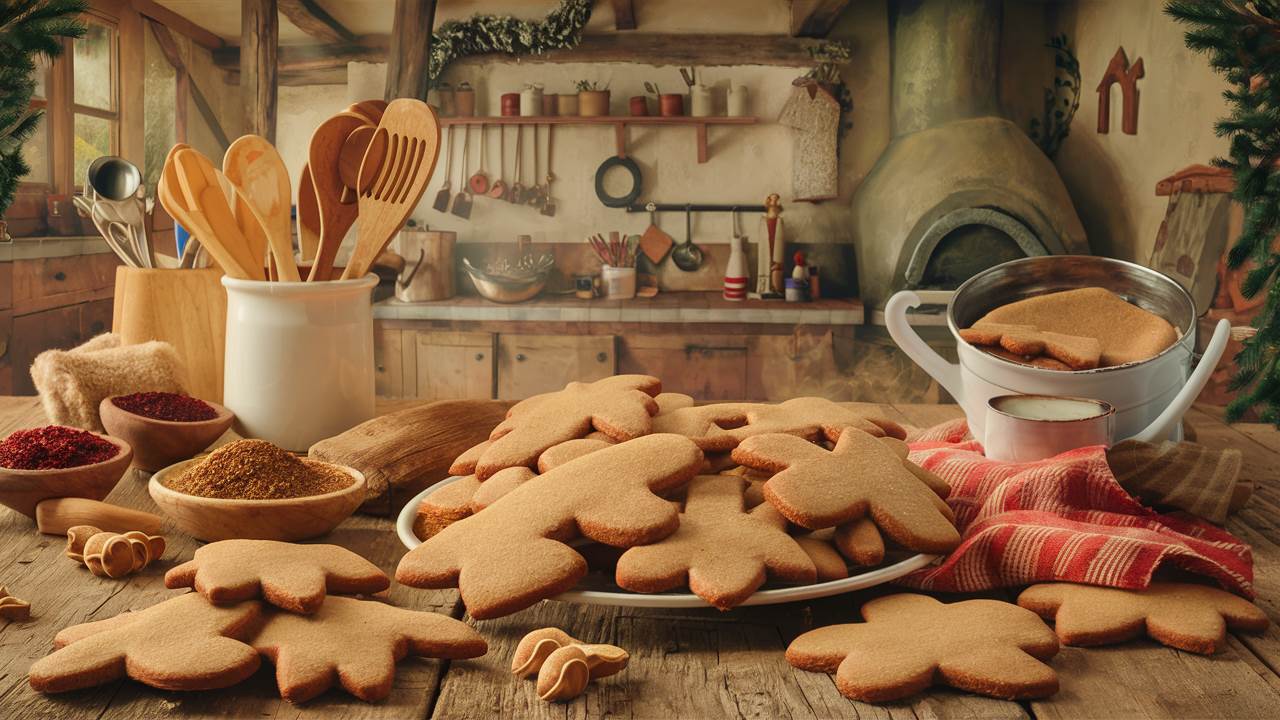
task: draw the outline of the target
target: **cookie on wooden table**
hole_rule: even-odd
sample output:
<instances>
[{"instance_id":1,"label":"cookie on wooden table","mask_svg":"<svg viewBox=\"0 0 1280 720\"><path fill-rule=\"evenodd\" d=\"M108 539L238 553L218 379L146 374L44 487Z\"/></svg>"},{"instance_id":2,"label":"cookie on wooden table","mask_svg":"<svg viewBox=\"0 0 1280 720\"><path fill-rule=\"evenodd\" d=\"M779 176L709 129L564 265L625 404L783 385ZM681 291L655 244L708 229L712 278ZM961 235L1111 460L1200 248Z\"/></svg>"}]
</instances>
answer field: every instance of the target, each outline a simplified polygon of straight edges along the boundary
<instances>
[{"instance_id":1,"label":"cookie on wooden table","mask_svg":"<svg viewBox=\"0 0 1280 720\"><path fill-rule=\"evenodd\" d=\"M629 591L652 593L687 586L695 594L721 610L732 608L748 598L769 578L794 583L812 583L817 579L814 563L796 541L785 532L786 522L771 506L763 505L749 513L744 508L743 492L746 481L739 477L723 475L696 476L690 483L679 527L673 534L655 543L631 548L619 560L615 576L618 585Z\"/></svg>"},{"instance_id":2,"label":"cookie on wooden table","mask_svg":"<svg viewBox=\"0 0 1280 720\"><path fill-rule=\"evenodd\" d=\"M1250 601L1216 587L1191 583L1155 581L1144 589L1126 589L1067 583L1051 583L1035 585L1020 593L1017 604L1055 622L1055 631L1064 645L1091 646L1118 643L1145 635L1163 644L1193 653L1212 654L1224 647L1227 629L1260 632L1269 625L1268 615Z\"/></svg>"},{"instance_id":3,"label":"cookie on wooden table","mask_svg":"<svg viewBox=\"0 0 1280 720\"><path fill-rule=\"evenodd\" d=\"M67 627L54 637L55 652L32 663L28 675L31 688L44 693L59 693L103 684L127 677L164 690L205 690L229 687L251 676L261 664L258 654L247 642L262 620L263 606L254 600L226 607L213 606L197 593L187 593L136 612L126 612L105 620Z\"/></svg>"},{"instance_id":4,"label":"cookie on wooden table","mask_svg":"<svg viewBox=\"0 0 1280 720\"><path fill-rule=\"evenodd\" d=\"M327 594L371 594L387 589L391 583L385 573L366 559L343 547L327 544L299 544L275 541L237 539L214 542L197 549L192 560L170 569L165 576L165 586L169 588L193 587L212 604L223 605L260 597L271 604L296 613L309 614L320 608Z\"/></svg>"},{"instance_id":5,"label":"cookie on wooden table","mask_svg":"<svg viewBox=\"0 0 1280 720\"><path fill-rule=\"evenodd\" d=\"M834 673L837 687L846 697L867 702L888 702L911 696L937 683L984 695L1011 700L1046 697L1058 691L1057 673L1043 662L1059 652L1059 642L1051 629L1033 613L1010 603L981 599L945 604L925 595L899 594L873 599L862 606L863 623L825 626L800 635L789 646L785 656L792 666L805 670Z\"/></svg>"},{"instance_id":6,"label":"cookie on wooden table","mask_svg":"<svg viewBox=\"0 0 1280 720\"><path fill-rule=\"evenodd\" d=\"M509 614L572 588L585 574L588 566L582 556L566 544L579 536L620 548L655 542L674 532L679 524L678 509L662 496L686 485L704 464L703 455L690 439L668 434L652 434L590 453L522 483L481 512L450 525L404 556L397 567L396 580L413 587L432 588L456 587L473 618L484 619Z\"/></svg>"}]
</instances>

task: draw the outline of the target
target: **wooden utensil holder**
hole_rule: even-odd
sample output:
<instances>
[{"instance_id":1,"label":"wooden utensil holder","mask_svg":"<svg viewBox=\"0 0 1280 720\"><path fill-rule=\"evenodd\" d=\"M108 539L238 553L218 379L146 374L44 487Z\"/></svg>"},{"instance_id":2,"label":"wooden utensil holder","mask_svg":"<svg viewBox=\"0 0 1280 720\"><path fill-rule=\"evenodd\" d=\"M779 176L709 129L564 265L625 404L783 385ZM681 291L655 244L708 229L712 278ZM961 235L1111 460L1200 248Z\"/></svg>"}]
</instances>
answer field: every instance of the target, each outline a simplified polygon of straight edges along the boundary
<instances>
[{"instance_id":1,"label":"wooden utensil holder","mask_svg":"<svg viewBox=\"0 0 1280 720\"><path fill-rule=\"evenodd\" d=\"M218 403L222 402L226 312L226 293L220 283L222 272L216 268L200 269L143 269L120 266L116 273L112 329L127 345L161 339L174 347L187 372L188 389L193 396Z\"/></svg>"}]
</instances>

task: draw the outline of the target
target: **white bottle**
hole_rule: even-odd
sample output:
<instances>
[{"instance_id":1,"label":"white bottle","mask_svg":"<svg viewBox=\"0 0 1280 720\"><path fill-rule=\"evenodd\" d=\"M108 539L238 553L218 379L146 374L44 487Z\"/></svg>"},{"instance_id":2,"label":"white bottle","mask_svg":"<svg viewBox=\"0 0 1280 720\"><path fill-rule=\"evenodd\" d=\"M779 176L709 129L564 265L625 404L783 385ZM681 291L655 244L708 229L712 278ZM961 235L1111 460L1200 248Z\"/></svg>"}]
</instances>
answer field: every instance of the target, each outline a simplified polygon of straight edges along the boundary
<instances>
[{"instance_id":1,"label":"white bottle","mask_svg":"<svg viewBox=\"0 0 1280 720\"><path fill-rule=\"evenodd\" d=\"M741 301L745 299L747 292L747 285L749 280L746 254L744 248L745 237L735 232L730 239L730 256L726 266L723 289L723 298L730 301Z\"/></svg>"},{"instance_id":2,"label":"white bottle","mask_svg":"<svg viewBox=\"0 0 1280 720\"><path fill-rule=\"evenodd\" d=\"M731 85L727 92L727 114L731 117L746 117L749 113L749 93L747 88L742 85Z\"/></svg>"}]
</instances>

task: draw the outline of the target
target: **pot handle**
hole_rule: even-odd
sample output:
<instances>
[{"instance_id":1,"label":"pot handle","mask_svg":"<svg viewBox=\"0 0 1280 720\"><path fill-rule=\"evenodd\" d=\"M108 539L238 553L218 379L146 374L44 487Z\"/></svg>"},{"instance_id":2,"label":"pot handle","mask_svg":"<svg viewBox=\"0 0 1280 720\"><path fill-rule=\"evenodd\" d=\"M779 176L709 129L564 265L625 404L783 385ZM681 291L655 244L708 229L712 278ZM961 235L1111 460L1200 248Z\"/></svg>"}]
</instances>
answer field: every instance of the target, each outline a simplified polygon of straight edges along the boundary
<instances>
[{"instance_id":1,"label":"pot handle","mask_svg":"<svg viewBox=\"0 0 1280 720\"><path fill-rule=\"evenodd\" d=\"M1171 431L1195 401L1209 379L1226 349L1230 334L1230 322L1222 318L1217 324L1210 340L1199 362L1184 386L1165 410L1146 428L1131 439L1145 442L1158 442L1169 437Z\"/></svg>"},{"instance_id":2,"label":"pot handle","mask_svg":"<svg viewBox=\"0 0 1280 720\"><path fill-rule=\"evenodd\" d=\"M892 339L910 358L941 384L944 389L959 403L963 403L960 373L960 366L947 361L925 343L911 327L907 318L907 310L922 304L921 297L914 291L904 290L896 293L889 299L885 307L885 324ZM947 297L952 293L929 293Z\"/></svg>"}]
</instances>

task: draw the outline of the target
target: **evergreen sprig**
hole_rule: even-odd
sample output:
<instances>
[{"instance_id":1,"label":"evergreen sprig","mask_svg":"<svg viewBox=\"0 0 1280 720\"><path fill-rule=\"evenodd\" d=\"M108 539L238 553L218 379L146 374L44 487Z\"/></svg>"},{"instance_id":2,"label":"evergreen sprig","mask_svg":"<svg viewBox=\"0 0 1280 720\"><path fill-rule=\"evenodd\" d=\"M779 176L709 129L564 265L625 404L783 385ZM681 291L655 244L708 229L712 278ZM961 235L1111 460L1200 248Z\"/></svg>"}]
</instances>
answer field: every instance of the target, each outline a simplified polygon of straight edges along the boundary
<instances>
[{"instance_id":1,"label":"evergreen sprig","mask_svg":"<svg viewBox=\"0 0 1280 720\"><path fill-rule=\"evenodd\" d=\"M30 171L21 154L21 146L36 130L43 112L31 110L29 106L36 86L35 77L37 58L56 58L62 51L61 39L82 37L87 29L77 16L87 8L86 0L0 0L0 217L11 203L20 179Z\"/></svg>"},{"instance_id":2,"label":"evergreen sprig","mask_svg":"<svg viewBox=\"0 0 1280 720\"><path fill-rule=\"evenodd\" d=\"M1206 55L1212 68L1224 75L1231 86L1223 95L1230 107L1230 115L1215 123L1216 134L1229 140L1228 157L1215 159L1213 164L1232 170L1235 183L1233 199L1242 205L1244 218L1242 232L1228 254L1228 265L1235 269L1252 260L1253 266L1242 281L1241 293L1248 298L1266 291L1265 303L1253 323L1258 333L1244 341L1242 351L1236 355L1237 371L1229 386L1240 393L1227 407L1227 420L1236 421L1250 408L1258 408L1262 420L1280 425L1280 286L1274 280L1280 268L1280 185L1280 137L1280 0L1170 0L1165 7L1166 14L1190 27L1185 34L1186 47Z\"/></svg>"},{"instance_id":3,"label":"evergreen sprig","mask_svg":"<svg viewBox=\"0 0 1280 720\"><path fill-rule=\"evenodd\" d=\"M558 49L572 48L580 42L583 28L591 16L592 0L562 0L560 6L546 15L542 21L523 20L511 16L475 15L466 20L454 20L441 24L432 35L429 51L430 55L429 74L434 82L448 64L461 57L480 54L499 53L514 55L539 54Z\"/></svg>"}]
</instances>

